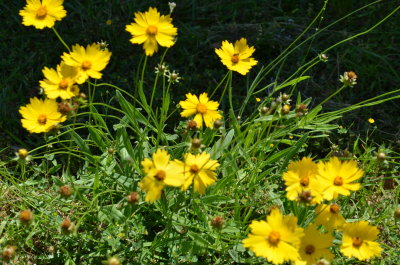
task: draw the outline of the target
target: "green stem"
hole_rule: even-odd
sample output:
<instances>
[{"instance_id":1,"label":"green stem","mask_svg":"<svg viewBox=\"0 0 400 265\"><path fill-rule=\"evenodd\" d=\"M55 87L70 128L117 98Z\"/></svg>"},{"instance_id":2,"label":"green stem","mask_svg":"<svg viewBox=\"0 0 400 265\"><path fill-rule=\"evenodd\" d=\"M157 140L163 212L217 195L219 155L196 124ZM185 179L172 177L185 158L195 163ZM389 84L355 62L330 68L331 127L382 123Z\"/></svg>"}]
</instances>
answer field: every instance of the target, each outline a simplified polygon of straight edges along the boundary
<instances>
[{"instance_id":1,"label":"green stem","mask_svg":"<svg viewBox=\"0 0 400 265\"><path fill-rule=\"evenodd\" d=\"M53 31L60 41L68 51L68 52L72 52L71 51L68 45L67 45L59 34L53 26L52 29Z\"/></svg>"}]
</instances>

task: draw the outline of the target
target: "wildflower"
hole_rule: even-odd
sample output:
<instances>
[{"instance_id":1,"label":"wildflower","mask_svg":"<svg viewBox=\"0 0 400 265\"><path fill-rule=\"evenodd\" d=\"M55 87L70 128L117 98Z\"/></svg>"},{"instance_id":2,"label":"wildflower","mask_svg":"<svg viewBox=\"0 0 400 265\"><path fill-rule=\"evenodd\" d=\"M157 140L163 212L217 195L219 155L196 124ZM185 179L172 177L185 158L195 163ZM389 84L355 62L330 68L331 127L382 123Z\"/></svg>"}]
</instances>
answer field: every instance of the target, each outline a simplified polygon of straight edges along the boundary
<instances>
[{"instance_id":1,"label":"wildflower","mask_svg":"<svg viewBox=\"0 0 400 265\"><path fill-rule=\"evenodd\" d=\"M72 52L62 54L62 60L68 65L76 67L80 70L76 80L77 83L80 84L84 83L89 77L96 79L101 79L102 75L101 71L106 67L109 61L112 53L106 50L102 50L99 44L94 43L90 45L87 45L86 49L78 44L74 45L72 48Z\"/></svg>"},{"instance_id":2,"label":"wildflower","mask_svg":"<svg viewBox=\"0 0 400 265\"><path fill-rule=\"evenodd\" d=\"M176 3L174 2L168 2L169 7L170 11L170 15L172 13L176 6Z\"/></svg>"},{"instance_id":3,"label":"wildflower","mask_svg":"<svg viewBox=\"0 0 400 265\"><path fill-rule=\"evenodd\" d=\"M134 205L138 202L140 197L138 193L136 192L132 192L127 196L127 200L129 204Z\"/></svg>"},{"instance_id":4,"label":"wildflower","mask_svg":"<svg viewBox=\"0 0 400 265\"><path fill-rule=\"evenodd\" d=\"M257 97L255 98L256 102L261 102L261 99Z\"/></svg>"},{"instance_id":5,"label":"wildflower","mask_svg":"<svg viewBox=\"0 0 400 265\"><path fill-rule=\"evenodd\" d=\"M56 20L59 21L66 16L66 12L63 6L63 0L27 0L27 3L24 9L19 11L19 15L22 16L23 20L22 24L26 26L33 26L38 29L42 29L46 27L52 28L54 25Z\"/></svg>"},{"instance_id":6,"label":"wildflower","mask_svg":"<svg viewBox=\"0 0 400 265\"><path fill-rule=\"evenodd\" d=\"M340 79L339 80L346 86L353 87L353 86L358 83L356 82L358 77L355 72L351 71L347 72L345 72L344 75L340 75Z\"/></svg>"},{"instance_id":7,"label":"wildflower","mask_svg":"<svg viewBox=\"0 0 400 265\"><path fill-rule=\"evenodd\" d=\"M78 74L78 70L76 67L70 66L62 62L57 66L57 70L50 68L45 67L42 71L45 78L44 80L40 81L40 86L43 88L45 93L48 98L53 99L60 97L63 99L69 99L77 95L75 93L72 88L75 84L75 80Z\"/></svg>"},{"instance_id":8,"label":"wildflower","mask_svg":"<svg viewBox=\"0 0 400 265\"><path fill-rule=\"evenodd\" d=\"M3 250L2 255L2 259L7 262L8 261L12 259L15 255L16 249L16 247L11 245L12 246L8 246Z\"/></svg>"},{"instance_id":9,"label":"wildflower","mask_svg":"<svg viewBox=\"0 0 400 265\"><path fill-rule=\"evenodd\" d=\"M295 261L299 259L299 250L301 239L304 235L303 229L297 226L297 217L293 216L283 216L277 208L271 210L271 212L266 221L253 221L250 225L251 232L246 239L243 240L243 246L250 249L252 251L258 256L263 257L274 264L280 264L286 261Z\"/></svg>"},{"instance_id":10,"label":"wildflower","mask_svg":"<svg viewBox=\"0 0 400 265\"><path fill-rule=\"evenodd\" d=\"M169 73L169 71L168 66L164 63L160 64L158 64L156 68L155 66L155 73L158 74L164 75L165 74Z\"/></svg>"},{"instance_id":11,"label":"wildflower","mask_svg":"<svg viewBox=\"0 0 400 265\"><path fill-rule=\"evenodd\" d=\"M174 83L176 83L174 82L179 83L179 80L183 78L179 77L179 73L176 73L175 70L172 72L168 71L167 70L166 75L168 78L168 82Z\"/></svg>"},{"instance_id":12,"label":"wildflower","mask_svg":"<svg viewBox=\"0 0 400 265\"><path fill-rule=\"evenodd\" d=\"M23 118L22 120L21 118L22 126L31 133L35 133L48 132L58 124L66 120L66 117L56 110L58 110L58 106L56 100L49 99L41 100L35 97L30 99L30 104L27 105L20 108L19 111Z\"/></svg>"},{"instance_id":13,"label":"wildflower","mask_svg":"<svg viewBox=\"0 0 400 265\"><path fill-rule=\"evenodd\" d=\"M165 47L169 47L173 46L175 42L174 38L177 34L177 28L174 27L172 23L172 18L168 15L160 15L156 8L150 7L148 11L144 13L140 12L135 13L134 23L126 26L126 30L132 34L132 38L129 40L134 44L143 44L143 49L145 50L146 56L151 56L158 51L158 45Z\"/></svg>"},{"instance_id":14,"label":"wildflower","mask_svg":"<svg viewBox=\"0 0 400 265\"><path fill-rule=\"evenodd\" d=\"M189 93L185 95L187 99L184 101L179 101L179 105L185 110L180 113L182 117L189 117L195 115L194 120L197 124L197 128L201 128L203 125L203 121L208 128L213 128L213 122L223 117L218 113L218 108L219 104L218 102L209 100L207 93L203 93L198 97Z\"/></svg>"},{"instance_id":15,"label":"wildflower","mask_svg":"<svg viewBox=\"0 0 400 265\"><path fill-rule=\"evenodd\" d=\"M319 181L324 188L323 194L323 198L327 200L335 199L341 194L346 196L350 195L350 191L355 191L360 188L360 184L352 182L359 179L363 176L364 172L360 169L358 167L356 162L351 160L342 162L336 157L332 157L326 164L322 162L318 164L318 175L320 176Z\"/></svg>"},{"instance_id":16,"label":"wildflower","mask_svg":"<svg viewBox=\"0 0 400 265\"><path fill-rule=\"evenodd\" d=\"M156 200L160 198L163 187L166 185L178 187L182 185L184 182L183 168L182 170L177 161L170 161L170 156L165 150L159 149L152 155L152 160L145 158L141 163L144 171L146 175L139 184L139 187L147 193L145 200L150 202L154 202Z\"/></svg>"},{"instance_id":17,"label":"wildflower","mask_svg":"<svg viewBox=\"0 0 400 265\"><path fill-rule=\"evenodd\" d=\"M320 204L316 209L316 224L319 225L324 225L328 231L331 231L335 229L341 229L345 221L344 217L341 214L339 205L335 204L328 205L324 204Z\"/></svg>"},{"instance_id":18,"label":"wildflower","mask_svg":"<svg viewBox=\"0 0 400 265\"><path fill-rule=\"evenodd\" d=\"M376 122L375 121L373 118L369 118L368 121L371 125L372 124Z\"/></svg>"},{"instance_id":19,"label":"wildflower","mask_svg":"<svg viewBox=\"0 0 400 265\"><path fill-rule=\"evenodd\" d=\"M111 25L112 24L112 20L111 19L107 19L105 23L107 24L105 25Z\"/></svg>"},{"instance_id":20,"label":"wildflower","mask_svg":"<svg viewBox=\"0 0 400 265\"><path fill-rule=\"evenodd\" d=\"M298 200L306 202L310 202L314 204L322 201L321 189L316 176L318 172L318 168L317 164L313 162L311 158L303 157L302 160L290 163L288 167L288 171L283 174L283 178L285 182L286 187L287 197L290 200Z\"/></svg>"},{"instance_id":21,"label":"wildflower","mask_svg":"<svg viewBox=\"0 0 400 265\"><path fill-rule=\"evenodd\" d=\"M361 221L352 223L347 223L343 226L343 230L342 245L340 250L345 256L350 257L355 257L360 260L365 260L369 259L373 257L380 257L382 250L379 243L375 242L378 236L379 232L378 228L374 226L370 226L367 221Z\"/></svg>"},{"instance_id":22,"label":"wildflower","mask_svg":"<svg viewBox=\"0 0 400 265\"><path fill-rule=\"evenodd\" d=\"M240 40L236 41L234 45L227 41L223 41L221 49L215 49L215 51L220 58L222 63L230 70L235 71L245 76L251 68L258 63L255 59L250 57L255 51L254 47L248 47L246 38L241 38Z\"/></svg>"},{"instance_id":23,"label":"wildflower","mask_svg":"<svg viewBox=\"0 0 400 265\"><path fill-rule=\"evenodd\" d=\"M299 252L301 260L303 265L311 265L316 263L319 259L323 257L329 260L332 260L334 256L329 250L328 248L332 246L333 236L329 234L322 234L317 230L317 226L314 224L310 224L304 231L304 237L302 237Z\"/></svg>"},{"instance_id":24,"label":"wildflower","mask_svg":"<svg viewBox=\"0 0 400 265\"><path fill-rule=\"evenodd\" d=\"M218 216L214 217L211 221L211 226L216 229L222 229L222 226L223 228L225 222L224 218L220 216Z\"/></svg>"},{"instance_id":25,"label":"wildflower","mask_svg":"<svg viewBox=\"0 0 400 265\"><path fill-rule=\"evenodd\" d=\"M200 194L204 194L206 187L210 186L217 180L215 171L220 165L217 160L212 160L208 153L203 152L203 153L195 155L189 153L185 154L184 162L179 161L179 166L184 170L185 181L182 187L183 192L194 182L194 190Z\"/></svg>"},{"instance_id":26,"label":"wildflower","mask_svg":"<svg viewBox=\"0 0 400 265\"><path fill-rule=\"evenodd\" d=\"M25 224L29 224L33 219L33 213L29 210L24 210L20 212L19 217L20 221Z\"/></svg>"}]
</instances>

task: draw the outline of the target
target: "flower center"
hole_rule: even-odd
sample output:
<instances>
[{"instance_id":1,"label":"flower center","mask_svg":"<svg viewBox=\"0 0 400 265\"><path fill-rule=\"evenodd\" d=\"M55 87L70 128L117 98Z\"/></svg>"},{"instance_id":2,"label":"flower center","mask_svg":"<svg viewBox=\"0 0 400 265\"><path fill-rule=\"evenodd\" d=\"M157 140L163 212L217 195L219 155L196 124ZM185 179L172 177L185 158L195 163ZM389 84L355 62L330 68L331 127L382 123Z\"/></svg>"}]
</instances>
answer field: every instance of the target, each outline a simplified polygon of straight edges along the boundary
<instances>
[{"instance_id":1,"label":"flower center","mask_svg":"<svg viewBox=\"0 0 400 265\"><path fill-rule=\"evenodd\" d=\"M268 241L271 245L276 246L280 241L280 233L275 231L272 231L269 235L267 239Z\"/></svg>"},{"instance_id":2,"label":"flower center","mask_svg":"<svg viewBox=\"0 0 400 265\"><path fill-rule=\"evenodd\" d=\"M237 64L239 61L239 54L233 54L231 57L231 61L233 64Z\"/></svg>"},{"instance_id":3,"label":"flower center","mask_svg":"<svg viewBox=\"0 0 400 265\"><path fill-rule=\"evenodd\" d=\"M201 114L205 114L207 111L207 106L205 104L199 103L198 103L196 107L197 112Z\"/></svg>"},{"instance_id":4,"label":"flower center","mask_svg":"<svg viewBox=\"0 0 400 265\"><path fill-rule=\"evenodd\" d=\"M307 245L305 248L305 253L309 255L310 255L315 252L315 247L312 245Z\"/></svg>"},{"instance_id":5,"label":"flower center","mask_svg":"<svg viewBox=\"0 0 400 265\"><path fill-rule=\"evenodd\" d=\"M37 19L41 19L41 20L45 18L47 14L47 10L45 6L41 6L40 9L39 7L36 13L36 17Z\"/></svg>"},{"instance_id":6,"label":"flower center","mask_svg":"<svg viewBox=\"0 0 400 265\"><path fill-rule=\"evenodd\" d=\"M60 81L59 85L59 89L64 90L66 90L68 87L68 81L63 79L63 80Z\"/></svg>"},{"instance_id":7,"label":"flower center","mask_svg":"<svg viewBox=\"0 0 400 265\"><path fill-rule=\"evenodd\" d=\"M194 166L193 164L190 168L190 172L194 174L198 172L199 170L198 166L194 164Z\"/></svg>"},{"instance_id":8,"label":"flower center","mask_svg":"<svg viewBox=\"0 0 400 265\"><path fill-rule=\"evenodd\" d=\"M154 179L155 177L158 181L162 181L166 178L166 174L165 171L161 170L160 170L155 174Z\"/></svg>"},{"instance_id":9,"label":"flower center","mask_svg":"<svg viewBox=\"0 0 400 265\"><path fill-rule=\"evenodd\" d=\"M92 64L90 61L84 61L81 66L82 69L85 70L89 70L91 68Z\"/></svg>"},{"instance_id":10,"label":"flower center","mask_svg":"<svg viewBox=\"0 0 400 265\"><path fill-rule=\"evenodd\" d=\"M337 186L342 186L343 184L343 178L339 176L336 176L334 180L334 185Z\"/></svg>"},{"instance_id":11,"label":"flower center","mask_svg":"<svg viewBox=\"0 0 400 265\"><path fill-rule=\"evenodd\" d=\"M359 247L362 245L363 241L364 240L358 237L354 237L356 238L353 238L353 246L358 248Z\"/></svg>"},{"instance_id":12,"label":"flower center","mask_svg":"<svg viewBox=\"0 0 400 265\"><path fill-rule=\"evenodd\" d=\"M336 214L339 213L340 209L340 207L336 204L332 204L330 207L330 211L332 214Z\"/></svg>"},{"instance_id":13,"label":"flower center","mask_svg":"<svg viewBox=\"0 0 400 265\"><path fill-rule=\"evenodd\" d=\"M146 30L147 35L153 35L153 36L157 34L158 30L158 28L157 27L153 25L149 25L147 29Z\"/></svg>"},{"instance_id":14,"label":"flower center","mask_svg":"<svg viewBox=\"0 0 400 265\"><path fill-rule=\"evenodd\" d=\"M47 116L45 114L41 114L39 115L37 120L40 125L45 125L47 121Z\"/></svg>"},{"instance_id":15,"label":"flower center","mask_svg":"<svg viewBox=\"0 0 400 265\"><path fill-rule=\"evenodd\" d=\"M301 176L300 183L303 187L307 187L309 184L309 177L307 176L303 176L302 178Z\"/></svg>"}]
</instances>

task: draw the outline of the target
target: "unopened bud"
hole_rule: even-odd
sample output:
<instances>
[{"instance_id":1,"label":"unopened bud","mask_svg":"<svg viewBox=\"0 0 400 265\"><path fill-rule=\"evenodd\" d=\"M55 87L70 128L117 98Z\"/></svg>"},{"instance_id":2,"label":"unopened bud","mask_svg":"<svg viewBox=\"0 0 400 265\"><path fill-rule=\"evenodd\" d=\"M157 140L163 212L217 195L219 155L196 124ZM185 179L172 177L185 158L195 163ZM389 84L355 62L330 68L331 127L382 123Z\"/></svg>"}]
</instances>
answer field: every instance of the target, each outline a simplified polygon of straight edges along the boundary
<instances>
[{"instance_id":1,"label":"unopened bud","mask_svg":"<svg viewBox=\"0 0 400 265\"><path fill-rule=\"evenodd\" d=\"M380 162L382 162L386 160L386 154L384 152L380 151L379 153L378 151L377 158Z\"/></svg>"},{"instance_id":2,"label":"unopened bud","mask_svg":"<svg viewBox=\"0 0 400 265\"><path fill-rule=\"evenodd\" d=\"M20 221L25 224L30 224L33 219L33 215L31 211L29 210L24 210L20 212L19 217Z\"/></svg>"},{"instance_id":3,"label":"unopened bud","mask_svg":"<svg viewBox=\"0 0 400 265\"><path fill-rule=\"evenodd\" d=\"M283 95L282 93L282 99L284 102L288 100L290 98L288 94L284 93Z\"/></svg>"},{"instance_id":4,"label":"unopened bud","mask_svg":"<svg viewBox=\"0 0 400 265\"><path fill-rule=\"evenodd\" d=\"M84 99L88 98L87 97L86 94L82 92L82 93L79 94L80 97Z\"/></svg>"},{"instance_id":5,"label":"unopened bud","mask_svg":"<svg viewBox=\"0 0 400 265\"><path fill-rule=\"evenodd\" d=\"M260 111L262 115L266 115L268 113L269 109L268 107L264 106L260 109Z\"/></svg>"},{"instance_id":6,"label":"unopened bud","mask_svg":"<svg viewBox=\"0 0 400 265\"><path fill-rule=\"evenodd\" d=\"M129 204L134 205L139 201L140 197L138 193L136 192L132 192L127 196L127 200Z\"/></svg>"},{"instance_id":7,"label":"unopened bud","mask_svg":"<svg viewBox=\"0 0 400 265\"><path fill-rule=\"evenodd\" d=\"M119 265L121 264L119 259L117 258L119 257L110 257L107 261L107 265Z\"/></svg>"},{"instance_id":8,"label":"unopened bud","mask_svg":"<svg viewBox=\"0 0 400 265\"><path fill-rule=\"evenodd\" d=\"M24 159L28 156L28 152L27 149L19 149L18 152L18 156L20 159Z\"/></svg>"},{"instance_id":9,"label":"unopened bud","mask_svg":"<svg viewBox=\"0 0 400 265\"><path fill-rule=\"evenodd\" d=\"M189 120L187 124L187 128L190 130L196 130L197 128L197 122L193 120Z\"/></svg>"},{"instance_id":10,"label":"unopened bud","mask_svg":"<svg viewBox=\"0 0 400 265\"><path fill-rule=\"evenodd\" d=\"M196 149L200 148L201 144L201 140L197 138L193 138L195 139L192 139L191 144L192 149Z\"/></svg>"},{"instance_id":11,"label":"unopened bud","mask_svg":"<svg viewBox=\"0 0 400 265\"><path fill-rule=\"evenodd\" d=\"M72 195L73 190L72 187L71 187L68 185L64 185L59 188L60 195L66 198Z\"/></svg>"},{"instance_id":12,"label":"unopened bud","mask_svg":"<svg viewBox=\"0 0 400 265\"><path fill-rule=\"evenodd\" d=\"M215 120L213 124L213 127L216 129L220 128L222 125L222 121L218 119L219 120Z\"/></svg>"},{"instance_id":13,"label":"unopened bud","mask_svg":"<svg viewBox=\"0 0 400 265\"><path fill-rule=\"evenodd\" d=\"M107 151L109 154L113 154L115 151L115 149L111 147L110 146L107 150Z\"/></svg>"},{"instance_id":14,"label":"unopened bud","mask_svg":"<svg viewBox=\"0 0 400 265\"><path fill-rule=\"evenodd\" d=\"M290 105L286 104L285 103L282 107L281 112L283 114L288 114L290 111Z\"/></svg>"},{"instance_id":15,"label":"unopened bud","mask_svg":"<svg viewBox=\"0 0 400 265\"><path fill-rule=\"evenodd\" d=\"M2 255L2 259L7 262L8 261L10 260L15 256L16 248L15 246L8 246L3 250Z\"/></svg>"},{"instance_id":16,"label":"unopened bud","mask_svg":"<svg viewBox=\"0 0 400 265\"><path fill-rule=\"evenodd\" d=\"M216 216L218 217L214 217L211 221L211 226L216 229L221 229L223 226L225 222L224 218L220 216Z\"/></svg>"}]
</instances>

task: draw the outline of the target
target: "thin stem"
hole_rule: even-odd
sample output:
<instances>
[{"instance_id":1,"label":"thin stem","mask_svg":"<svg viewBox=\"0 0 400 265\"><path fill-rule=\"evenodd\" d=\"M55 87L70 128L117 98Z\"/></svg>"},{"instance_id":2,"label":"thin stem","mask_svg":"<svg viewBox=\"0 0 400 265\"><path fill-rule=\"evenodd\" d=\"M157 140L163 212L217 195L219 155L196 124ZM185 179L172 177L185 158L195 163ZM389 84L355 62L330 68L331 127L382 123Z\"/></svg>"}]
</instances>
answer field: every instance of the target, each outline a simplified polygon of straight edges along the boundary
<instances>
[{"instance_id":1,"label":"thin stem","mask_svg":"<svg viewBox=\"0 0 400 265\"><path fill-rule=\"evenodd\" d=\"M67 45L59 34L53 26L52 28L53 32L54 32L60 41L68 51L68 52L72 52L71 51L68 45Z\"/></svg>"}]
</instances>

